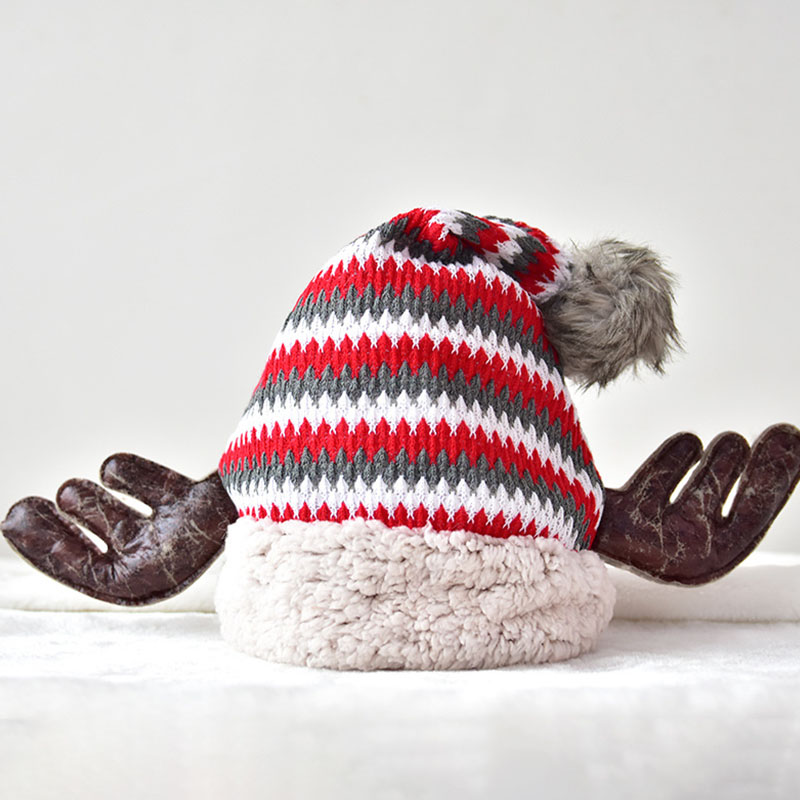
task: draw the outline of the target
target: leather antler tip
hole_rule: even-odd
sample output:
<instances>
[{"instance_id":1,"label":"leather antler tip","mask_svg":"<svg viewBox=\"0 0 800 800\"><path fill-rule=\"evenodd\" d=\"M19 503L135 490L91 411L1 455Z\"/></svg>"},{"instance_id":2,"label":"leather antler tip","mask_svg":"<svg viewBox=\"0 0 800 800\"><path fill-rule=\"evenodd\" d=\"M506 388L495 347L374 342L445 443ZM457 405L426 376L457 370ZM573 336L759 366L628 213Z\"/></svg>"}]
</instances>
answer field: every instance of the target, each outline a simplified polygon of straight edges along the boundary
<instances>
[{"instance_id":1,"label":"leather antler tip","mask_svg":"<svg viewBox=\"0 0 800 800\"><path fill-rule=\"evenodd\" d=\"M36 513L38 509L45 507L49 505L49 501L44 498L36 496L29 496L18 501L11 506L2 522L0 522L0 530L6 538L10 541L13 536L23 529L23 522L30 518L31 512Z\"/></svg>"},{"instance_id":2,"label":"leather antler tip","mask_svg":"<svg viewBox=\"0 0 800 800\"><path fill-rule=\"evenodd\" d=\"M132 458L132 453L116 453L111 455L104 460L101 465L99 471L100 480L105 483L108 476L112 476L118 473L121 465Z\"/></svg>"},{"instance_id":3,"label":"leather antler tip","mask_svg":"<svg viewBox=\"0 0 800 800\"><path fill-rule=\"evenodd\" d=\"M764 430L759 439L769 436L782 435L794 440L800 442L800 429L797 427L789 423L777 423Z\"/></svg>"},{"instance_id":4,"label":"leather antler tip","mask_svg":"<svg viewBox=\"0 0 800 800\"><path fill-rule=\"evenodd\" d=\"M698 458L703 451L704 447L702 440L698 435L692 432L685 431L676 434L665 441L664 446L681 448L688 454L697 454Z\"/></svg>"},{"instance_id":5,"label":"leather antler tip","mask_svg":"<svg viewBox=\"0 0 800 800\"><path fill-rule=\"evenodd\" d=\"M684 431L675 434L666 439L652 455L650 459L664 458L669 462L687 467L699 460L704 450L703 442L698 435L692 432Z\"/></svg>"},{"instance_id":6,"label":"leather antler tip","mask_svg":"<svg viewBox=\"0 0 800 800\"><path fill-rule=\"evenodd\" d=\"M55 497L56 504L59 508L63 507L64 502L71 506L71 501L75 499L75 486L78 482L78 479L73 478L66 481L57 489Z\"/></svg>"}]
</instances>

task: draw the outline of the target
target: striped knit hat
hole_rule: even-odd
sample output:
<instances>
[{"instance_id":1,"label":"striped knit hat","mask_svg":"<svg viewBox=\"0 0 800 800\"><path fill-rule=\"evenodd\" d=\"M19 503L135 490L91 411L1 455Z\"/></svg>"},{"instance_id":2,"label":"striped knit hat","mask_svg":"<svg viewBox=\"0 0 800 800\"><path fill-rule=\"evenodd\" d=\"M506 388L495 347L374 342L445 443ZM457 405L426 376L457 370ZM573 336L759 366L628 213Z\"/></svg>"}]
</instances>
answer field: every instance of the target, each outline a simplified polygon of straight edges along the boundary
<instances>
[{"instance_id":1,"label":"striped knit hat","mask_svg":"<svg viewBox=\"0 0 800 800\"><path fill-rule=\"evenodd\" d=\"M490 666L565 658L588 649L610 617L613 593L600 561L590 548L602 511L604 493L538 307L570 279L571 259L541 231L518 222L436 209L413 209L372 230L343 249L308 285L283 326L248 406L220 462L220 475L242 518L230 530L217 601L224 635L240 649L277 661L342 668L450 668Z\"/></svg>"}]
</instances>

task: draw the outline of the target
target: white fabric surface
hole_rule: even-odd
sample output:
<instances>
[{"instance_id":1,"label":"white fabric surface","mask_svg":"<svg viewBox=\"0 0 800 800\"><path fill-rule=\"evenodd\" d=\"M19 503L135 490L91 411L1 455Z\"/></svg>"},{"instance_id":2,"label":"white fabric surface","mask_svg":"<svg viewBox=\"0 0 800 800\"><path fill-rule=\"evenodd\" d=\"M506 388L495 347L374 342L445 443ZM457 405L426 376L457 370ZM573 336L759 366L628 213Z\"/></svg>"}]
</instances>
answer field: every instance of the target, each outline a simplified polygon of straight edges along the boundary
<instances>
[{"instance_id":1,"label":"white fabric surface","mask_svg":"<svg viewBox=\"0 0 800 800\"><path fill-rule=\"evenodd\" d=\"M697 619L724 621L800 621L800 555L755 552L730 574L719 580L701 587L685 587L655 583L621 569L609 568L617 593L615 619L653 619L674 620ZM61 585L36 571L19 558L0 559L0 607L32 610L109 611L115 612L184 611L214 612L214 592L221 565L220 559L194 584L181 594L150 608L120 608L88 597Z\"/></svg>"},{"instance_id":2,"label":"white fabric surface","mask_svg":"<svg viewBox=\"0 0 800 800\"><path fill-rule=\"evenodd\" d=\"M263 797L278 798L530 798L534 797L795 798L800 779L800 623L796 622L800 559L763 557L703 591L658 586L615 571L621 607L595 652L559 665L459 673L340 673L271 664L236 653L220 639L216 617L208 613L160 610L71 613L23 610L21 596L8 593L32 585L15 561L0 565L0 798L175 798ZM787 597L796 621L719 622L736 616L785 620ZM208 603L212 574L196 590L195 605ZM621 618L659 614L665 618L635 621Z\"/></svg>"}]
</instances>

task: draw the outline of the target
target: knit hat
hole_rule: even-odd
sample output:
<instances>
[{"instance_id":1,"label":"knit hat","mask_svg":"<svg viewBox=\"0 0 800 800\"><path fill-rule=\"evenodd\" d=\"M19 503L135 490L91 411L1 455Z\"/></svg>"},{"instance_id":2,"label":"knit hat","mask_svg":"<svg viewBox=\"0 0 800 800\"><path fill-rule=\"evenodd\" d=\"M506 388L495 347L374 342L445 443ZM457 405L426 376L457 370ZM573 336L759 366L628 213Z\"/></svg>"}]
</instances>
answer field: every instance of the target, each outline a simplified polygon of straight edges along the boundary
<instances>
[{"instance_id":1,"label":"knit hat","mask_svg":"<svg viewBox=\"0 0 800 800\"><path fill-rule=\"evenodd\" d=\"M241 517L229 530L216 602L224 637L241 650L275 661L335 668L478 668L564 659L589 650L611 617L614 592L600 559L590 548L603 508L603 490L540 310L564 293L580 261L539 230L518 222L436 209L415 209L373 229L344 248L307 286L281 329L248 406L220 462L219 473Z\"/></svg>"},{"instance_id":2,"label":"knit hat","mask_svg":"<svg viewBox=\"0 0 800 800\"><path fill-rule=\"evenodd\" d=\"M145 516L90 480L70 479L60 486L54 501L29 496L12 505L0 528L13 549L42 572L95 598L124 605L156 603L185 589L226 549L216 597L222 633L235 648L277 662L343 669L435 669L497 667L565 659L590 650L611 616L615 593L599 556L657 580L697 586L728 573L755 548L800 480L800 430L790 424L771 425L752 445L732 431L719 435L705 449L697 436L683 431L661 444L621 489L603 489L563 379L603 386L629 367L645 364L657 369L679 341L672 313L673 279L652 250L614 239L565 248L521 222L436 209L413 209L368 232L342 250L311 282L288 317L217 471L198 481L131 453L112 454L100 468L101 483L151 506ZM725 516L722 505L738 477L740 485ZM697 460L698 467L673 501L676 487ZM104 549L85 539L84 530L101 539Z\"/></svg>"}]
</instances>

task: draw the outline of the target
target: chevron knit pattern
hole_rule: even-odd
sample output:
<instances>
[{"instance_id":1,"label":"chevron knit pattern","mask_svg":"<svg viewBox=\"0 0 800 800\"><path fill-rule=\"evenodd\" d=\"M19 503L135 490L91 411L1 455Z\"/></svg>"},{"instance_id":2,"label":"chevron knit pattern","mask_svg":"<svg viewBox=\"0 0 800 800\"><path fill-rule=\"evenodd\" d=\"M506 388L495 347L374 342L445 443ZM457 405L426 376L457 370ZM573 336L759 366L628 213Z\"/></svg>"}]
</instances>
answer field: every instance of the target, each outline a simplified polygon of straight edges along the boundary
<instances>
[{"instance_id":1,"label":"chevron knit pattern","mask_svg":"<svg viewBox=\"0 0 800 800\"><path fill-rule=\"evenodd\" d=\"M434 209L417 209L400 215L351 243L311 281L286 321L244 415L219 465L222 478L241 515L275 521L342 521L365 517L391 526L473 532L501 538L517 535L550 537L575 550L590 547L602 512L603 490L535 302L551 295L568 278L570 265L556 245L541 231L513 221Z\"/></svg>"}]
</instances>

